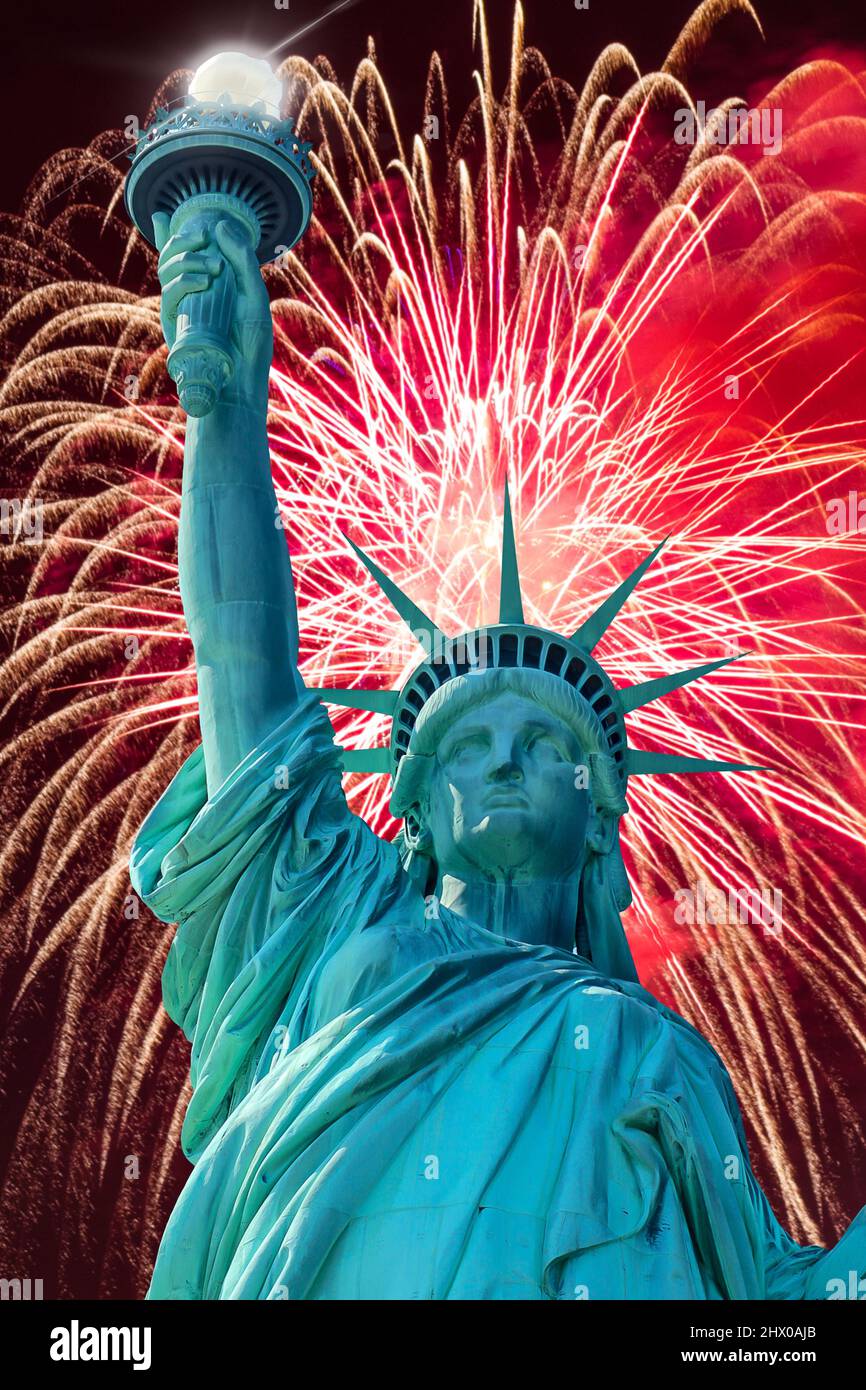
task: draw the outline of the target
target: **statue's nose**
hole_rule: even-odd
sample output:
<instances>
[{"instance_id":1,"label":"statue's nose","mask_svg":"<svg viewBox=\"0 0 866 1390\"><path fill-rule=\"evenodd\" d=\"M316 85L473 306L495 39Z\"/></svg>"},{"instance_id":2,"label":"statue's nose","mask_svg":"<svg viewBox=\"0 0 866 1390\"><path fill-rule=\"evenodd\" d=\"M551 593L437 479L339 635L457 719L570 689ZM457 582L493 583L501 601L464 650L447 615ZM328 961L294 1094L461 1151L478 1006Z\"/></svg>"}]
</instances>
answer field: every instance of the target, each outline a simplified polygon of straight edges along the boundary
<instances>
[{"instance_id":1,"label":"statue's nose","mask_svg":"<svg viewBox=\"0 0 866 1390\"><path fill-rule=\"evenodd\" d=\"M519 764L513 757L509 756L497 762L490 773L490 780L497 782L521 782L524 776L523 771Z\"/></svg>"}]
</instances>

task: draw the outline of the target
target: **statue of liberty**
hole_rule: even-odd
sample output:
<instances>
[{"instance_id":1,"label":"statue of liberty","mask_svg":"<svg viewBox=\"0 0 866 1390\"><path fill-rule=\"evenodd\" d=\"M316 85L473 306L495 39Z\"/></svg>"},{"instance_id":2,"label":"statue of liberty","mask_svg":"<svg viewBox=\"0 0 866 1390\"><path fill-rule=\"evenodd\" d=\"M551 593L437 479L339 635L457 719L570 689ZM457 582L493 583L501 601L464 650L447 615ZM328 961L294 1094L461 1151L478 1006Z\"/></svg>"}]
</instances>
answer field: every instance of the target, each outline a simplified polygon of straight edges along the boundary
<instances>
[{"instance_id":1,"label":"statue of liberty","mask_svg":"<svg viewBox=\"0 0 866 1390\"><path fill-rule=\"evenodd\" d=\"M866 1207L833 1250L798 1246L780 1225L751 1170L738 1104L722 1061L697 1031L640 986L619 916L631 899L618 843L629 775L744 768L628 749L624 716L719 663L618 691L591 653L652 559L652 555L569 637L525 623L506 491L500 609L497 623L450 640L360 550L356 553L427 651L401 692L327 692L330 699L393 716L390 749L342 754L320 698L298 675L298 628L290 560L276 514L265 420L273 335L268 299L251 244L233 222L220 222L212 240L188 230L173 235L157 216L163 327L171 346L181 300L206 289L229 265L239 287L232 326L233 378L212 414L188 420L179 543L180 587L198 673L202 740L143 824L132 852L133 886L161 920L178 924L163 976L166 1009L192 1043L192 1094L182 1137L193 1168L163 1237L148 1297L167 1299L323 1300L830 1299L866 1272ZM340 783L343 766L392 773L391 812L403 822L397 843L385 842L349 811Z\"/></svg>"}]
</instances>

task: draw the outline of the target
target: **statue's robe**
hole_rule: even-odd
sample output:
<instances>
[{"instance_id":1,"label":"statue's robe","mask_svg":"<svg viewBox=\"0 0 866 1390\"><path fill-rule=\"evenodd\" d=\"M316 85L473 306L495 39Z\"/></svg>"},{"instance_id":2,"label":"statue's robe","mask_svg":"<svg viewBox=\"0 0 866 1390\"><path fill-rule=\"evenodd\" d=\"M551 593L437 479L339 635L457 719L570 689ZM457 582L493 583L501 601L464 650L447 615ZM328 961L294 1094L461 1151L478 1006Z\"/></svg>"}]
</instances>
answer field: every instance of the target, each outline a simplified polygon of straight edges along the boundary
<instances>
[{"instance_id":1,"label":"statue's robe","mask_svg":"<svg viewBox=\"0 0 866 1390\"><path fill-rule=\"evenodd\" d=\"M606 978L576 953L504 940L422 898L401 867L396 851L349 811L341 789L339 756L322 704L309 695L208 799L201 748L187 760L140 830L133 852L132 884L160 919L179 924L164 971L164 1004L192 1044L192 1096L183 1127L183 1149L195 1166L167 1225L148 1296L172 1299L824 1299L866 1272L866 1207L833 1251L798 1246L780 1226L751 1171L737 1101L720 1058L698 1032L636 984Z\"/></svg>"}]
</instances>

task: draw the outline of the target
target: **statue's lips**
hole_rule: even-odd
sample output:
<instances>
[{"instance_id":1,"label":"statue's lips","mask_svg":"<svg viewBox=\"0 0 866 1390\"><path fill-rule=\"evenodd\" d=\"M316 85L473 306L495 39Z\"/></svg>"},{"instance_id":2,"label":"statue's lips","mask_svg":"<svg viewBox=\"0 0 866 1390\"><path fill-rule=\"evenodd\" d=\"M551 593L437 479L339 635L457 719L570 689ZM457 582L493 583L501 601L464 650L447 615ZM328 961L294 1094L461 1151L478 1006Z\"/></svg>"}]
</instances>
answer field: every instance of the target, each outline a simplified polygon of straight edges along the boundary
<instances>
[{"instance_id":1,"label":"statue's lips","mask_svg":"<svg viewBox=\"0 0 866 1390\"><path fill-rule=\"evenodd\" d=\"M484 802L485 809L528 807L529 801L526 794L515 788L506 790L501 789L488 795Z\"/></svg>"}]
</instances>

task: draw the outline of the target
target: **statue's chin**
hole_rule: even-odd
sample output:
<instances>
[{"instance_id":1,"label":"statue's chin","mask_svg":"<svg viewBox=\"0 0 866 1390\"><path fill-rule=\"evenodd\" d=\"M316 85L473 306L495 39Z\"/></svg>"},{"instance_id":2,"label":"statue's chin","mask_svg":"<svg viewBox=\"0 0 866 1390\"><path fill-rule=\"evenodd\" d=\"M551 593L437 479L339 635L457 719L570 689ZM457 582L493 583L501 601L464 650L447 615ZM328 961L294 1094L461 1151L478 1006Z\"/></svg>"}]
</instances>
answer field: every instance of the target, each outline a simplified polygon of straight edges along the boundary
<instances>
[{"instance_id":1,"label":"statue's chin","mask_svg":"<svg viewBox=\"0 0 866 1390\"><path fill-rule=\"evenodd\" d=\"M488 810L472 831L472 859L483 868L488 868L492 871L512 870L529 867L535 856L535 827L532 812L524 807L499 806Z\"/></svg>"}]
</instances>

